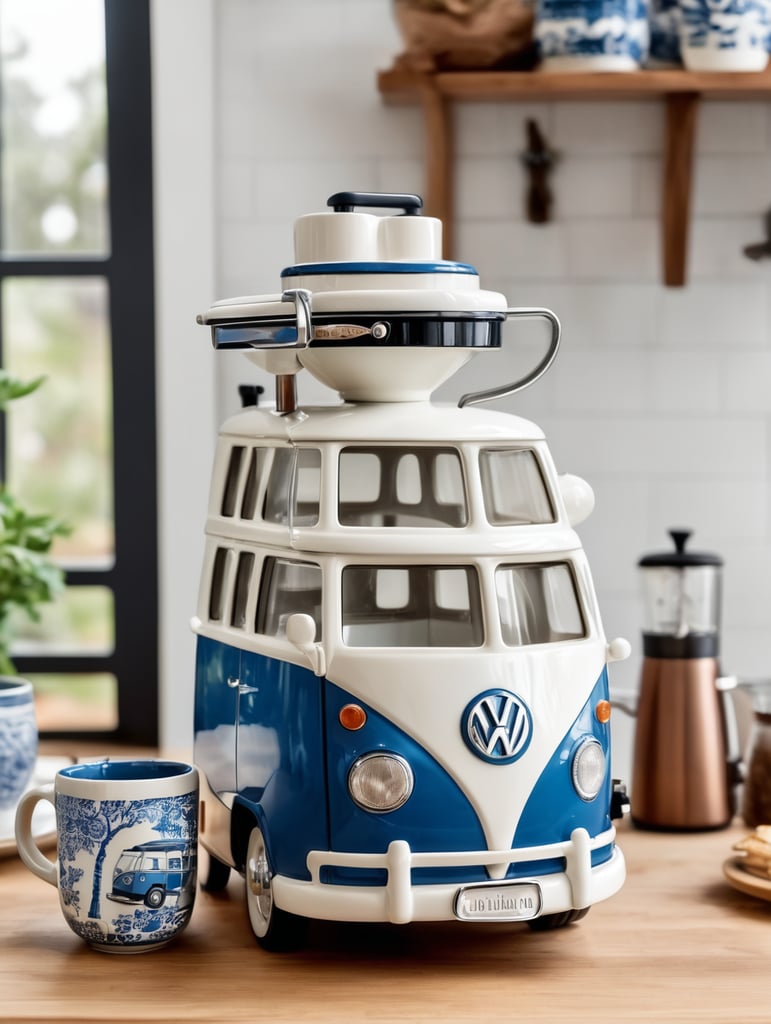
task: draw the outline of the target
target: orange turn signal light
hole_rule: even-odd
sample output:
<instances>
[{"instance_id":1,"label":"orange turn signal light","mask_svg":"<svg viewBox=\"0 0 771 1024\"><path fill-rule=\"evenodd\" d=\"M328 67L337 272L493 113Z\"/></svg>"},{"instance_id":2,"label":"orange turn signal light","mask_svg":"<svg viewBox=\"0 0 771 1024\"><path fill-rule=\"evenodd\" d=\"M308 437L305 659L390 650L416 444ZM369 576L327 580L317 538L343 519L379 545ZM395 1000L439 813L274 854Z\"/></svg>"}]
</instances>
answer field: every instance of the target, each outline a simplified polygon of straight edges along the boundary
<instances>
[{"instance_id":1,"label":"orange turn signal light","mask_svg":"<svg viewBox=\"0 0 771 1024\"><path fill-rule=\"evenodd\" d=\"M366 713L362 707L356 704L347 704L340 709L338 717L341 725L346 729L350 731L355 731L361 729L366 722L367 718Z\"/></svg>"},{"instance_id":2,"label":"orange turn signal light","mask_svg":"<svg viewBox=\"0 0 771 1024\"><path fill-rule=\"evenodd\" d=\"M600 700L595 707L595 714L598 721L603 724L607 723L611 716L611 703L607 700Z\"/></svg>"}]
</instances>

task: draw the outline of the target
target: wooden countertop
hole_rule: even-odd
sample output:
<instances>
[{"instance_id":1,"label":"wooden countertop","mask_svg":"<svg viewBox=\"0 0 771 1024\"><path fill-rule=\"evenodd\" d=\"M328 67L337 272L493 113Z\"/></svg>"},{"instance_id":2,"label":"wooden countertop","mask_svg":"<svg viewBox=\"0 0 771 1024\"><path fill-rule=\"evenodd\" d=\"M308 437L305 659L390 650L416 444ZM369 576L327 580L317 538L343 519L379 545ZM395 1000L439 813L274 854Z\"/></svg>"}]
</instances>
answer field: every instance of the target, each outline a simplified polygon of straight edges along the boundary
<instances>
[{"instance_id":1,"label":"wooden countertop","mask_svg":"<svg viewBox=\"0 0 771 1024\"><path fill-rule=\"evenodd\" d=\"M243 905L243 880L234 874L224 894L199 894L190 927L167 948L137 956L114 956L92 951L67 928L60 913L56 891L32 875L14 856L0 861L0 1021L269 1021L273 1022L500 1021L748 1022L771 1020L771 903L732 890L723 879L721 866L744 827L695 835L667 835L639 831L624 823L618 836L628 862L628 880L620 894L594 908L582 922L552 934L532 934L525 925L416 924L407 926L312 924L307 948L298 954L266 954L254 942Z\"/></svg>"}]
</instances>

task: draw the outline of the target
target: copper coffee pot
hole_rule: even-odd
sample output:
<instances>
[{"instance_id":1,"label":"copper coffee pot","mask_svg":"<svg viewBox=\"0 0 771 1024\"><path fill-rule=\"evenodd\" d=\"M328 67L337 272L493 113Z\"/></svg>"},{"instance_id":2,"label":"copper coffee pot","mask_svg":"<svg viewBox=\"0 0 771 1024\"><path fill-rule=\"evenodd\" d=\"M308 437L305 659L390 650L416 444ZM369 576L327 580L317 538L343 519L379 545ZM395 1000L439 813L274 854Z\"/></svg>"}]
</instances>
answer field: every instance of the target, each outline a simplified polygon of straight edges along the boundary
<instances>
[{"instance_id":1,"label":"copper coffee pot","mask_svg":"<svg viewBox=\"0 0 771 1024\"><path fill-rule=\"evenodd\" d=\"M733 703L727 691L737 683L734 678L721 676L719 666L719 622L722 560L717 555L685 551L690 530L671 530L675 550L646 556L638 563L642 571L645 606L642 679L638 705L633 768L632 817L636 825L652 829L703 830L727 827L735 812L735 789L742 776Z\"/></svg>"}]
</instances>

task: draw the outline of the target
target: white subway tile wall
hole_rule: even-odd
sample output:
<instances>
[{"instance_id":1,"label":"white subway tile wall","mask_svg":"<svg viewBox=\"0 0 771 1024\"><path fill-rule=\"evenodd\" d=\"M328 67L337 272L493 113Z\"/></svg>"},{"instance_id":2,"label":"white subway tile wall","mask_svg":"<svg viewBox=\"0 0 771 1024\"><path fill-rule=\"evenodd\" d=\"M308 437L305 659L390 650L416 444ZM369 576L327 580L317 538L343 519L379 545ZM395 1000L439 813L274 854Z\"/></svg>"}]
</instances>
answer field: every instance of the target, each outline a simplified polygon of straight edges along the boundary
<instances>
[{"instance_id":1,"label":"white subway tile wall","mask_svg":"<svg viewBox=\"0 0 771 1024\"><path fill-rule=\"evenodd\" d=\"M752 262L742 248L765 238L764 214L771 205L771 111L765 102L704 102L698 123L687 286L668 290L661 284L659 207L661 201L663 106L656 102L460 104L454 112L457 163L456 256L478 267L484 287L505 292L511 305L546 305L558 312L564 331L562 352L550 373L529 391L500 405L537 421L547 433L559 471L585 475L597 492L596 510L579 529L591 561L606 633L628 636L635 650L629 662L611 667L614 691L636 690L639 673L641 608L636 562L643 553L668 547L667 528L684 525L694 530L693 546L724 556L723 670L744 677L771 676L771 520L769 514L771 395L771 261ZM376 70L389 67L401 47L388 0L218 0L218 75L216 156L218 176L219 296L278 292L280 269L293 261L291 226L297 216L324 208L328 194L341 189L423 191L423 121L417 108L385 106L376 88ZM555 153L553 221L534 226L526 220L526 180L521 161L528 118L535 118ZM487 360L480 357L443 388L438 397L452 401L471 386L518 375L539 353L544 339L530 326L508 340L506 350ZM221 418L236 409L236 384L259 377L241 356L229 356L218 363ZM631 728L620 721L614 768L628 775ZM303 375L299 384L301 401L331 400L331 393Z\"/></svg>"}]
</instances>

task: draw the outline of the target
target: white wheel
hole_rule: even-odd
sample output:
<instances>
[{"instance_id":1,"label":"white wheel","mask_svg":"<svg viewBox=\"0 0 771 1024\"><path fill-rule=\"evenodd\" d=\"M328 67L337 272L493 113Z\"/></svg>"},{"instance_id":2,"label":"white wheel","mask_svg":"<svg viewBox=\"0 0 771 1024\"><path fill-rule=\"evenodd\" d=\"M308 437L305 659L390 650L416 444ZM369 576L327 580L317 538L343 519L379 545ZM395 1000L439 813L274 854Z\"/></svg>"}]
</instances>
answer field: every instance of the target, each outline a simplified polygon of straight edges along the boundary
<instances>
[{"instance_id":1,"label":"white wheel","mask_svg":"<svg viewBox=\"0 0 771 1024\"><path fill-rule=\"evenodd\" d=\"M246 898L247 908L252 929L259 943L266 949L274 951L284 951L297 948L301 944L307 923L307 919L288 913L275 905L271 882L272 876L263 835L259 828L253 828L248 841L245 864Z\"/></svg>"},{"instance_id":2,"label":"white wheel","mask_svg":"<svg viewBox=\"0 0 771 1024\"><path fill-rule=\"evenodd\" d=\"M260 939L264 938L269 928L273 909L273 903L266 849L261 831L255 828L251 833L247 850L246 867L246 889L247 907L252 928L256 937Z\"/></svg>"}]
</instances>

